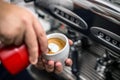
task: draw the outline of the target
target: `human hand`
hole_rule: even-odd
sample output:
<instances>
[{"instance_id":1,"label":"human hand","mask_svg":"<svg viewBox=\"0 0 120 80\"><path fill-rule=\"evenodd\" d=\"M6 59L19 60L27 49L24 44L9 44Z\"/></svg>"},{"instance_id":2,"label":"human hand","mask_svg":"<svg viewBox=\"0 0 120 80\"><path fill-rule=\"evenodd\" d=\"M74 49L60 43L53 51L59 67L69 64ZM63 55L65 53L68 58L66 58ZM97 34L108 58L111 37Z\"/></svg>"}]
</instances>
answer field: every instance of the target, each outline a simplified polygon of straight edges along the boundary
<instances>
[{"instance_id":1,"label":"human hand","mask_svg":"<svg viewBox=\"0 0 120 80\"><path fill-rule=\"evenodd\" d=\"M45 69L47 72L55 72L57 74L61 73L63 69L63 66L61 62L55 62L51 60L47 61L40 56L37 64L35 65L38 69L43 70ZM72 65L72 61L69 57L68 60L67 58L65 62L66 66L71 66ZM69 44L72 45L74 43L70 40L69 39Z\"/></svg>"},{"instance_id":2,"label":"human hand","mask_svg":"<svg viewBox=\"0 0 120 80\"><path fill-rule=\"evenodd\" d=\"M0 46L3 47L11 45L20 45L24 43L25 43L29 52L29 57L30 63L35 64L37 63L38 57L38 49L41 48L40 50L45 53L46 53L47 49L47 40L46 35L43 29L38 21L35 16L32 16L34 15L25 9L20 7L19 7L15 5L10 4L2 1L3 0L0 0L0 41L1 45ZM39 48L38 46L39 44Z\"/></svg>"}]
</instances>

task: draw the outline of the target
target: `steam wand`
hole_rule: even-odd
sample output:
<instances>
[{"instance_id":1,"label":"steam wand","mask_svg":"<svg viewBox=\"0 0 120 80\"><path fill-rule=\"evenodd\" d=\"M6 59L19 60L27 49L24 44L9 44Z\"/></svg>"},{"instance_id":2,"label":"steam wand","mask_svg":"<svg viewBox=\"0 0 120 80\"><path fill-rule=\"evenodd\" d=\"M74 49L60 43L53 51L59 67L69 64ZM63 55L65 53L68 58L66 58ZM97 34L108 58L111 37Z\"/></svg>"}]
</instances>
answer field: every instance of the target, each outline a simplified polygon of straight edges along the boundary
<instances>
[{"instance_id":1,"label":"steam wand","mask_svg":"<svg viewBox=\"0 0 120 80\"><path fill-rule=\"evenodd\" d=\"M80 53L81 45L81 40L77 39L78 38L75 32L76 31L74 31L70 28L68 28L68 32L69 36L68 34L69 39L70 39L74 42L72 46L71 47L71 55L70 56L73 62L72 69L72 73L76 76L76 80L81 80L79 76L80 74L80 70L79 72L80 68L79 70L80 64L79 66L80 62L80 55L81 57Z\"/></svg>"}]
</instances>

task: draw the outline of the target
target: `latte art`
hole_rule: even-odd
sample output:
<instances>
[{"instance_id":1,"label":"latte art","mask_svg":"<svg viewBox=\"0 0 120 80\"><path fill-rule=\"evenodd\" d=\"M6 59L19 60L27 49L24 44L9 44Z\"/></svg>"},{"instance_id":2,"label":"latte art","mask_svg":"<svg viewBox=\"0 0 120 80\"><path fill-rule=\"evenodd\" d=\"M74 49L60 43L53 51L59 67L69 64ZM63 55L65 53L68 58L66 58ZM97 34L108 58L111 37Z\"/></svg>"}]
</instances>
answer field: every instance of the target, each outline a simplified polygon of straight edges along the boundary
<instances>
[{"instance_id":1,"label":"latte art","mask_svg":"<svg viewBox=\"0 0 120 80\"><path fill-rule=\"evenodd\" d=\"M49 49L48 54L52 54L57 52L64 48L65 44L66 43L62 40L58 38L52 38L48 39L48 47Z\"/></svg>"},{"instance_id":2,"label":"latte art","mask_svg":"<svg viewBox=\"0 0 120 80\"><path fill-rule=\"evenodd\" d=\"M48 46L49 50L52 52L56 52L60 50L59 46L53 43L50 43Z\"/></svg>"}]
</instances>

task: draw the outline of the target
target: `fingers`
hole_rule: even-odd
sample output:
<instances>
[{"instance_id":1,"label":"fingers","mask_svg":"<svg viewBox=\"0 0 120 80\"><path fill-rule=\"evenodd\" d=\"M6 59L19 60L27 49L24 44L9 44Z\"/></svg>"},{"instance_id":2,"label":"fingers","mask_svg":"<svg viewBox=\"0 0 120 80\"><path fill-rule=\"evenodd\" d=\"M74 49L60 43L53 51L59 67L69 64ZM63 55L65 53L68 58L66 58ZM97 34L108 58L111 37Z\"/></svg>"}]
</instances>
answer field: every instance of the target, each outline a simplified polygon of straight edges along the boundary
<instances>
[{"instance_id":1,"label":"fingers","mask_svg":"<svg viewBox=\"0 0 120 80\"><path fill-rule=\"evenodd\" d=\"M44 69L48 72L55 72L57 74L61 73L63 70L63 66L61 62L55 62L51 60L47 61L44 61L44 59L39 59L39 60L36 66L39 70L43 70ZM66 66L71 66L72 64L72 60L68 58L65 62L66 64Z\"/></svg>"},{"instance_id":2,"label":"fingers","mask_svg":"<svg viewBox=\"0 0 120 80\"><path fill-rule=\"evenodd\" d=\"M55 72L57 74L61 73L63 70L63 66L61 62L56 62L55 67L54 73ZM69 57L68 60L67 58L65 62L66 66L72 66L72 61Z\"/></svg>"},{"instance_id":3,"label":"fingers","mask_svg":"<svg viewBox=\"0 0 120 80\"><path fill-rule=\"evenodd\" d=\"M43 70L44 69L48 72L55 72L57 74L61 73L63 69L62 63L60 62L55 62L51 60L47 61L42 61L45 59L39 59L38 63L34 66L40 70Z\"/></svg>"},{"instance_id":4,"label":"fingers","mask_svg":"<svg viewBox=\"0 0 120 80\"><path fill-rule=\"evenodd\" d=\"M54 61L50 61L52 60L48 61L48 62L45 66L47 72L53 72L54 70Z\"/></svg>"},{"instance_id":5,"label":"fingers","mask_svg":"<svg viewBox=\"0 0 120 80\"><path fill-rule=\"evenodd\" d=\"M71 59L69 57L65 62L66 66L72 66L73 63Z\"/></svg>"},{"instance_id":6,"label":"fingers","mask_svg":"<svg viewBox=\"0 0 120 80\"><path fill-rule=\"evenodd\" d=\"M38 58L38 61L36 65L34 66L40 70L44 70L45 68L44 62L45 63L46 63L45 60L42 59L41 56Z\"/></svg>"},{"instance_id":7,"label":"fingers","mask_svg":"<svg viewBox=\"0 0 120 80\"><path fill-rule=\"evenodd\" d=\"M53 71L57 74L61 73L63 69L62 63L60 62L56 62L55 67L55 71Z\"/></svg>"},{"instance_id":8,"label":"fingers","mask_svg":"<svg viewBox=\"0 0 120 80\"><path fill-rule=\"evenodd\" d=\"M72 45L73 43L73 41L69 39L69 44Z\"/></svg>"},{"instance_id":9,"label":"fingers","mask_svg":"<svg viewBox=\"0 0 120 80\"><path fill-rule=\"evenodd\" d=\"M41 50L43 53L47 53L47 51L48 45L47 47L48 43L47 45L47 39L46 34L44 30L36 18L34 18L34 25L33 23L35 31L37 35L37 38L39 42L39 47L40 45Z\"/></svg>"},{"instance_id":10,"label":"fingers","mask_svg":"<svg viewBox=\"0 0 120 80\"><path fill-rule=\"evenodd\" d=\"M26 29L27 27L25 35L25 42L28 48L29 54L29 60L31 64L36 64L38 60L38 47L36 35L33 28L30 24L26 24ZM32 37L31 38L31 36L32 36Z\"/></svg>"},{"instance_id":11,"label":"fingers","mask_svg":"<svg viewBox=\"0 0 120 80\"><path fill-rule=\"evenodd\" d=\"M45 68L47 72L55 72L57 74L61 73L63 69L62 63L60 62L55 62L51 60L49 61L45 64Z\"/></svg>"}]
</instances>

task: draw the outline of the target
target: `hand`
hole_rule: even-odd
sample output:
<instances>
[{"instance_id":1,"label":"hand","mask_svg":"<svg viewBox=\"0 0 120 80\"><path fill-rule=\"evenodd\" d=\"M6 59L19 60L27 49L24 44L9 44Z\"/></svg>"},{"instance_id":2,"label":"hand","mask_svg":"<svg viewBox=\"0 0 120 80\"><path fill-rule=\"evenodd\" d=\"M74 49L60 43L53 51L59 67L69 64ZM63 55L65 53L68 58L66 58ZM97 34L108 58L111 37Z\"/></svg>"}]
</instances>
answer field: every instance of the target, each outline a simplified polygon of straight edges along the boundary
<instances>
[{"instance_id":1,"label":"hand","mask_svg":"<svg viewBox=\"0 0 120 80\"><path fill-rule=\"evenodd\" d=\"M57 74L61 73L63 69L63 67L61 63L62 62L56 62L49 60L51 61L47 61L41 57L39 57L38 63L35 65L38 69L43 70L44 69L48 72L55 72ZM68 60L67 58L65 62L66 66L71 66L72 64L72 60L68 58ZM69 44L72 45L74 43L70 40L69 39Z\"/></svg>"},{"instance_id":2,"label":"hand","mask_svg":"<svg viewBox=\"0 0 120 80\"><path fill-rule=\"evenodd\" d=\"M0 46L5 47L5 46L14 45L20 45L24 43L25 43L28 49L29 53L29 59L32 64L36 64L38 59L38 49L39 49L38 45L39 45L41 49L40 50L45 53L46 53L47 49L47 40L45 32L43 29L35 16L27 10L23 8L19 7L15 5L10 4L2 1L3 0L0 0L0 41L1 45Z\"/></svg>"}]
</instances>

